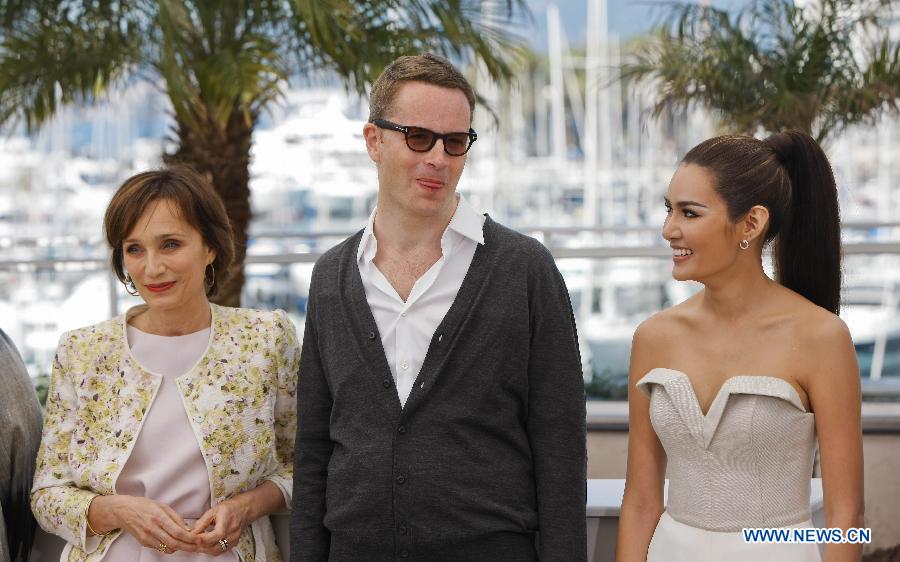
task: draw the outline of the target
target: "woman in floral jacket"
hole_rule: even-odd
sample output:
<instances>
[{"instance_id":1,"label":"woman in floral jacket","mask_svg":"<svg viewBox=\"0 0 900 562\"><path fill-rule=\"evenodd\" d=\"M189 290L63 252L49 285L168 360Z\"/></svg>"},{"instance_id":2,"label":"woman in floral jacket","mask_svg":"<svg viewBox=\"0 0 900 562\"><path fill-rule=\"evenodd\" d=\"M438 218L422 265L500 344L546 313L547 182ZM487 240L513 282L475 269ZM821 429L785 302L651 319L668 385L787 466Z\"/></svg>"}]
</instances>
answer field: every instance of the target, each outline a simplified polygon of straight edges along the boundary
<instances>
[{"instance_id":1,"label":"woman in floral jacket","mask_svg":"<svg viewBox=\"0 0 900 562\"><path fill-rule=\"evenodd\" d=\"M104 223L114 271L131 292L146 301L118 318L63 334L54 364L32 494L32 509L41 527L67 540L62 560L79 561L238 560L245 562L281 560L267 515L291 506L292 462L299 349L293 325L282 311L270 312L222 307L209 303L233 258L232 235L222 202L204 179L186 168L141 173L127 180L112 198Z\"/></svg>"}]
</instances>

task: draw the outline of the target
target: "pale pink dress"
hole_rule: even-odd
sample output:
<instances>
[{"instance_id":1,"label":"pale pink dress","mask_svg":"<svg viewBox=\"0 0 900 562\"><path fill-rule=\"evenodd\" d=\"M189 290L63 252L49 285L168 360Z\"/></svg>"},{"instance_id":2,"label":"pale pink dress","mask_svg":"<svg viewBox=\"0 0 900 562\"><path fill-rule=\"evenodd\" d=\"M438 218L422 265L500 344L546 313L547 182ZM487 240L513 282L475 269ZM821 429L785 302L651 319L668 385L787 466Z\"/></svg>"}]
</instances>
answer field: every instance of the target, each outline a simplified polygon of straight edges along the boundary
<instances>
[{"instance_id":1,"label":"pale pink dress","mask_svg":"<svg viewBox=\"0 0 900 562\"><path fill-rule=\"evenodd\" d=\"M211 491L207 469L175 380L192 369L200 360L208 348L210 333L209 328L187 335L170 337L148 334L128 325L127 336L133 357L144 369L163 377L161 385L146 417L130 456L116 482L116 493L121 494L146 497L166 503L191 524L210 508ZM189 552L164 553L142 546L129 532L123 532L113 543L103 560L109 562L171 562L175 561L236 562L238 557L231 550L215 557Z\"/></svg>"}]
</instances>

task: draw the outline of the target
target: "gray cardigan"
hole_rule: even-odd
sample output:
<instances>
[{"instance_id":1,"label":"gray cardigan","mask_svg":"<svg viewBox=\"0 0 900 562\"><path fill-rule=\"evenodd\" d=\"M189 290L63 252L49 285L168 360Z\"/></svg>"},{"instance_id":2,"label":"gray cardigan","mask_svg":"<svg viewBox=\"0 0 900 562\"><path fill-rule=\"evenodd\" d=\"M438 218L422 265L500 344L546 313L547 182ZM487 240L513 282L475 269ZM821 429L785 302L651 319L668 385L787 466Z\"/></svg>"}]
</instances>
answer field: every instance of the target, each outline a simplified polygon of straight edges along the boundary
<instances>
[{"instance_id":1,"label":"gray cardigan","mask_svg":"<svg viewBox=\"0 0 900 562\"><path fill-rule=\"evenodd\" d=\"M291 541L291 560L536 560L580 561L586 559L586 469L584 388L574 318L565 284L548 250L537 241L499 225L488 217L484 226L485 245L479 246L455 300L434 334L420 372L405 406L401 407L374 318L368 306L355 257L362 231L323 254L312 275L299 378Z\"/></svg>"},{"instance_id":2,"label":"gray cardigan","mask_svg":"<svg viewBox=\"0 0 900 562\"><path fill-rule=\"evenodd\" d=\"M35 523L30 507L30 491L35 465L35 459L41 436L41 411L32 382L14 345L4 332L0 329L0 504L2 511L0 522L0 562L27 560L33 538Z\"/></svg>"}]
</instances>

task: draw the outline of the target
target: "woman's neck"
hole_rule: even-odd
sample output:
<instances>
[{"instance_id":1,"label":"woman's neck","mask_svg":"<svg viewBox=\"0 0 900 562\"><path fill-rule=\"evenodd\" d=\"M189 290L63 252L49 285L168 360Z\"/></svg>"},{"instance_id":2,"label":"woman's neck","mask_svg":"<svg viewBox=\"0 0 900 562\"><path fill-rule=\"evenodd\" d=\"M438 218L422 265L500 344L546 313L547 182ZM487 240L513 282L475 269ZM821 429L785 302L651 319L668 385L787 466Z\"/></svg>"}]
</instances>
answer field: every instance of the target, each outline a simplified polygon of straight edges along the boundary
<instances>
[{"instance_id":1,"label":"woman's neck","mask_svg":"<svg viewBox=\"0 0 900 562\"><path fill-rule=\"evenodd\" d=\"M739 319L759 312L765 302L766 296L777 283L768 277L763 270L761 264L757 267L749 267L742 271L737 272L731 271L711 281L704 283L705 289L702 296L701 306L717 317L730 320Z\"/></svg>"},{"instance_id":2,"label":"woman's neck","mask_svg":"<svg viewBox=\"0 0 900 562\"><path fill-rule=\"evenodd\" d=\"M142 312L129 319L129 323L136 328L147 333L163 336L179 336L193 333L210 327L212 315L209 301L204 298L192 302L188 305L172 309L162 309L148 305Z\"/></svg>"}]
</instances>

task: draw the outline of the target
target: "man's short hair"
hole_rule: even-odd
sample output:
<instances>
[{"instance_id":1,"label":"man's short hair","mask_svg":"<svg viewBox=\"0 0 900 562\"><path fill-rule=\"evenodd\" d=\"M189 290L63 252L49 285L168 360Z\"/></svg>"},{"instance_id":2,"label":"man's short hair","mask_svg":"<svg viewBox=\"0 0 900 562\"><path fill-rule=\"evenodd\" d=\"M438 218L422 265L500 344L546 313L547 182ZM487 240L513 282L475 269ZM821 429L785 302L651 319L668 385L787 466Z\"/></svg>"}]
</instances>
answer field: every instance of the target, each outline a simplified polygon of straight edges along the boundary
<instances>
[{"instance_id":1,"label":"man's short hair","mask_svg":"<svg viewBox=\"0 0 900 562\"><path fill-rule=\"evenodd\" d=\"M420 55L399 57L386 68L374 83L370 95L370 106L369 121L386 118L391 109L398 90L405 82L416 81L452 89L460 89L465 95L470 105L470 122L474 111L476 99L474 91L470 83L446 58L430 53Z\"/></svg>"}]
</instances>

